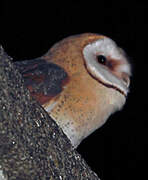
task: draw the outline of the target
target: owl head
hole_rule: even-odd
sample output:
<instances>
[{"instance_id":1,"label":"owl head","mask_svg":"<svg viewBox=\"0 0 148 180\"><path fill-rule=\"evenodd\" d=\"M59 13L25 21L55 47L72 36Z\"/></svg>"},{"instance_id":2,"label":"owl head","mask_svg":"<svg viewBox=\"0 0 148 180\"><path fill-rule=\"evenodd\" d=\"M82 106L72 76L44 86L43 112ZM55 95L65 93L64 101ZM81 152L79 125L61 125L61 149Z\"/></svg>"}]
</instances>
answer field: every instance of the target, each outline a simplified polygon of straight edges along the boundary
<instances>
[{"instance_id":1,"label":"owl head","mask_svg":"<svg viewBox=\"0 0 148 180\"><path fill-rule=\"evenodd\" d=\"M104 124L110 115L116 111L121 109L125 103L129 90L131 71L131 66L127 57L126 53L111 39L105 36L91 33L84 33L86 34L77 35L68 37L56 44L43 56L47 61L52 62L62 67L67 72L68 76L68 82L65 86L58 100L58 102L54 108L49 112L52 116L62 128L69 138L74 146L77 146L82 140L96 129Z\"/></svg>"}]
</instances>

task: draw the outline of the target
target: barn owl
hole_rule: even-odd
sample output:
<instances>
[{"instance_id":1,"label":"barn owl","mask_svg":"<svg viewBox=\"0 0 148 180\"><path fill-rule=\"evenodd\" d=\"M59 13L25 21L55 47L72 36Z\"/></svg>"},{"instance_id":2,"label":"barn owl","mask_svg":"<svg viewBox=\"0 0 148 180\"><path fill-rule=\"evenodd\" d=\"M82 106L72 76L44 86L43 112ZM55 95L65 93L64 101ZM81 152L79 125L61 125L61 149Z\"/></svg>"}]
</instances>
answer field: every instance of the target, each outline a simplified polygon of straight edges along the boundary
<instances>
[{"instance_id":1,"label":"barn owl","mask_svg":"<svg viewBox=\"0 0 148 180\"><path fill-rule=\"evenodd\" d=\"M75 148L79 145L81 141L94 131L103 125L111 114L121 109L125 103L129 90L131 71L131 66L124 51L111 39L102 35L90 33L85 33L83 34L71 36L62 40L53 46L46 54L39 58L15 63L24 77L25 83L31 94L43 107L48 113L51 118L60 126Z\"/></svg>"}]
</instances>

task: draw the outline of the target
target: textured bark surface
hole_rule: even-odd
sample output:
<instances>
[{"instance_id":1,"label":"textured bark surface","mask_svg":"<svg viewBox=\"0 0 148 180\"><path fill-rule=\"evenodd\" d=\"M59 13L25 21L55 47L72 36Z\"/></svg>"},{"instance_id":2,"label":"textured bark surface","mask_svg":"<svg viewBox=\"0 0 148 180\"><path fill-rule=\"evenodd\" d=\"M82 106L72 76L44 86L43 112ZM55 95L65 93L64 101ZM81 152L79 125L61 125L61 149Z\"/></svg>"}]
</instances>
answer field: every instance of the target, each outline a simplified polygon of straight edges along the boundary
<instances>
[{"instance_id":1,"label":"textured bark surface","mask_svg":"<svg viewBox=\"0 0 148 180\"><path fill-rule=\"evenodd\" d=\"M27 89L24 87L22 78L17 69L13 65L12 60L4 51L2 47L0 47L0 180L2 179L2 175L3 173L5 177L3 179L18 180L39 180L37 179L46 180L83 180L99 180L96 174L92 171L81 157L72 147L69 141L60 128L56 124L48 115L44 110L30 95Z\"/></svg>"}]
</instances>

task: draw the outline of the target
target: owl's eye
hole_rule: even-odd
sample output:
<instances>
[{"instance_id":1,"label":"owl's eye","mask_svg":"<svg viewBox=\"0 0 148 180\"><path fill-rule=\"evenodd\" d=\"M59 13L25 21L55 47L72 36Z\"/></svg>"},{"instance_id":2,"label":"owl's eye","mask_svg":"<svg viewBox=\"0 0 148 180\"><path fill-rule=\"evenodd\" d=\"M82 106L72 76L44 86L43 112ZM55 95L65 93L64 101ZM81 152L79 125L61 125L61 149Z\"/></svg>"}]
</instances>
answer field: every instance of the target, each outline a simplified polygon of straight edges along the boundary
<instances>
[{"instance_id":1,"label":"owl's eye","mask_svg":"<svg viewBox=\"0 0 148 180\"><path fill-rule=\"evenodd\" d=\"M101 64L105 65L107 61L107 58L103 55L98 55L97 57L97 61Z\"/></svg>"}]
</instances>

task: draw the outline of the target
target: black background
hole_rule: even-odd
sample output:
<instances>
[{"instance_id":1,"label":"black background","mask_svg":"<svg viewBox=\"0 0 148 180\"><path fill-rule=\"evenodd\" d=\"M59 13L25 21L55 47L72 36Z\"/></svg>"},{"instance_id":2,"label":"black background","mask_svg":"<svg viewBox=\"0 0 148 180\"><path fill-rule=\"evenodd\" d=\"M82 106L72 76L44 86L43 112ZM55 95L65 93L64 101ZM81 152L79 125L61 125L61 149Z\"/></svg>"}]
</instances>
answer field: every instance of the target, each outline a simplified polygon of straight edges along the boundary
<instances>
[{"instance_id":1,"label":"black background","mask_svg":"<svg viewBox=\"0 0 148 180\"><path fill-rule=\"evenodd\" d=\"M107 35L117 42L127 53L130 57L133 68L133 76L131 82L131 87L127 102L123 110L111 116L105 125L82 142L78 149L79 153L83 156L86 161L102 180L106 180L111 179L115 180L140 179L147 179L145 176L147 172L146 156L147 137L146 133L147 129L146 125L147 117L147 107L148 103L147 92L147 69L148 61L146 56L147 50L147 22L146 13L148 9L145 4L136 2L127 5L124 1L112 2L110 1L106 2L81 1L77 2L69 1L70 2L55 1L55 5L49 1L40 1L32 2L20 1L14 4L14 1L4 1L1 5L0 10L0 38L0 42L8 54L16 60L30 59L38 57L42 55L56 42L67 36L87 32L92 32Z\"/></svg>"}]
</instances>

